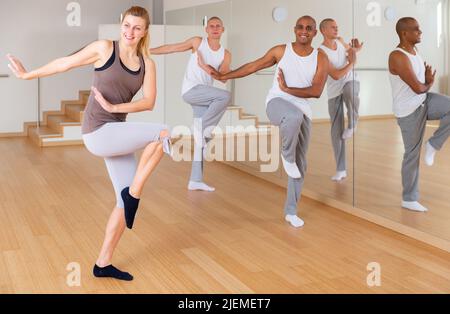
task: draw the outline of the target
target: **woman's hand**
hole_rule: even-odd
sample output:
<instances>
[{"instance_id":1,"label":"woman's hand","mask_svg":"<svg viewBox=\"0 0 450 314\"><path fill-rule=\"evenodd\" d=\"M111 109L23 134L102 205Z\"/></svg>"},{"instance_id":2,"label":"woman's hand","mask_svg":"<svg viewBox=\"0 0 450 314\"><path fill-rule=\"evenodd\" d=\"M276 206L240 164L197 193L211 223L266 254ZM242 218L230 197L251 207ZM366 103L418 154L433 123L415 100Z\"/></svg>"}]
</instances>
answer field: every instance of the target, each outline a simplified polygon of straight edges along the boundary
<instances>
[{"instance_id":1,"label":"woman's hand","mask_svg":"<svg viewBox=\"0 0 450 314\"><path fill-rule=\"evenodd\" d=\"M104 110L110 113L114 113L114 106L106 100L103 96L98 90L97 88L93 87L91 89L94 93L95 98L100 105L101 105Z\"/></svg>"},{"instance_id":2,"label":"woman's hand","mask_svg":"<svg viewBox=\"0 0 450 314\"><path fill-rule=\"evenodd\" d=\"M66 72L74 68L90 64L93 64L99 60L104 51L109 51L112 44L110 41L104 40L99 40L90 44L76 53L69 56L55 59L47 64L32 71L27 71L18 59L10 54L6 56L10 62L9 67L17 78L28 80L46 77L56 74Z\"/></svg>"},{"instance_id":3,"label":"woman's hand","mask_svg":"<svg viewBox=\"0 0 450 314\"><path fill-rule=\"evenodd\" d=\"M8 66L17 78L22 79L27 79L27 75L28 73L20 61L15 57L10 54L7 54L7 57L10 62L10 64L8 64Z\"/></svg>"}]
</instances>

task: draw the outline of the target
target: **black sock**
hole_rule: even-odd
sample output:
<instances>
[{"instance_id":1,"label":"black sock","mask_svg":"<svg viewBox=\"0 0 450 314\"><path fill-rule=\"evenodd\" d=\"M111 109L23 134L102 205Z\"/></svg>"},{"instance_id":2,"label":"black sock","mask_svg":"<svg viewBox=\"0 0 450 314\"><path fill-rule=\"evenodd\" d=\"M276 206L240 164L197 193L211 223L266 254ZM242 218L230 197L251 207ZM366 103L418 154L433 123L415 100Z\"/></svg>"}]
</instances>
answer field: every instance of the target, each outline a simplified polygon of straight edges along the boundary
<instances>
[{"instance_id":1,"label":"black sock","mask_svg":"<svg viewBox=\"0 0 450 314\"><path fill-rule=\"evenodd\" d=\"M94 268L93 269L93 273L95 277L109 277L117 279L126 281L130 281L133 280L133 276L127 272L123 272L118 269L112 265L111 265L104 267L100 267L95 264Z\"/></svg>"},{"instance_id":2,"label":"black sock","mask_svg":"<svg viewBox=\"0 0 450 314\"><path fill-rule=\"evenodd\" d=\"M129 187L122 189L121 195L124 203L125 216L126 224L127 228L132 229L135 217L138 207L139 203L139 199L137 199L130 195L129 191Z\"/></svg>"}]
</instances>

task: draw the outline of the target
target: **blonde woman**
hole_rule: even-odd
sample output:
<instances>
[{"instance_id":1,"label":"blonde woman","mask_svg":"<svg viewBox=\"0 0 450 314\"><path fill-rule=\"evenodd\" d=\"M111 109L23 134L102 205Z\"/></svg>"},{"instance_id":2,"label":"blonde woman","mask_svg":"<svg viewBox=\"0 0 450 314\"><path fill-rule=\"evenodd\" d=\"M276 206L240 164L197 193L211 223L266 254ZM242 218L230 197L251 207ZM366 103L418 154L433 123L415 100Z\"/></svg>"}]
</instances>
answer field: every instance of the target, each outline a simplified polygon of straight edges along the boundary
<instances>
[{"instance_id":1,"label":"blonde woman","mask_svg":"<svg viewBox=\"0 0 450 314\"><path fill-rule=\"evenodd\" d=\"M93 64L95 68L92 89L85 112L82 127L83 139L86 147L92 154L104 158L116 195L116 205L108 221L103 245L93 270L94 277L110 277L122 280L132 280L133 276L114 267L111 263L113 253L126 227L132 228L140 197L145 183L163 156L164 152L170 154L169 128L161 124L125 122L128 113L152 110L155 104L156 88L155 65L148 55L148 36L150 21L149 14L144 8L133 6L123 14L120 39L116 41L100 40L92 43L73 55L57 59L44 66L33 71L27 72L20 61L9 54L10 68L18 78L28 80L64 72L77 67ZM141 149L145 149L138 164L135 159L135 152ZM136 101L131 100L142 87L143 98Z\"/></svg>"}]
</instances>

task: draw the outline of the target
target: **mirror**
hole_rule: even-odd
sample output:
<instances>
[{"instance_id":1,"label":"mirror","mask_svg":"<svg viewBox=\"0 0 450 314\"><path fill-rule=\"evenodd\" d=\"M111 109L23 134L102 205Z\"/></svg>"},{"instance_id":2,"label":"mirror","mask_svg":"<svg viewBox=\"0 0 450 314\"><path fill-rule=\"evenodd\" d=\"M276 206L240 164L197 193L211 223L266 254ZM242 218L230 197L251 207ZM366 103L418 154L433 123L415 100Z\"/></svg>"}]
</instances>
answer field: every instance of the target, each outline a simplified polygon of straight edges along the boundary
<instances>
[{"instance_id":1,"label":"mirror","mask_svg":"<svg viewBox=\"0 0 450 314\"><path fill-rule=\"evenodd\" d=\"M450 145L444 144L441 151L437 152L433 167L427 166L425 160L425 149L427 141L439 128L439 120L420 121L413 119L415 108L420 106L422 100L410 103L414 108L408 108L408 96L398 89L394 90L391 86L388 63L389 55L400 42L395 30L397 21L402 17L415 17L422 31L421 42L416 45L418 54L437 71L434 84L429 92L448 96L448 1L442 0L419 1L391 0L382 2L366 1L354 1L355 11L355 35L365 41L365 47L358 61L356 71L361 79L361 118L355 140L355 207L369 213L375 221L394 226L398 230L417 235L423 240L431 237L450 240L450 204L447 197L449 191ZM443 117L445 105L450 108L449 98L442 97L443 103L433 101L432 108L441 107L427 118L438 119ZM418 212L402 208L402 201L418 201L429 211ZM404 170L402 175L402 163L405 151L405 140L408 146ZM441 134L439 143L445 142L447 132L443 128ZM398 98L395 102L397 109L393 110L393 98L396 94ZM425 128L423 139L420 134L421 128ZM402 176L406 187L402 187Z\"/></svg>"},{"instance_id":2,"label":"mirror","mask_svg":"<svg viewBox=\"0 0 450 314\"><path fill-rule=\"evenodd\" d=\"M325 1L285 1L282 6L287 9L288 15L284 21L275 22L271 17L276 6L272 1L248 0L243 1L227 1L167 12L166 19L170 24L183 25L198 25L205 16L222 14L226 20L227 36L227 45L233 55L232 69L263 56L272 46L294 41L292 27L299 16L306 14L313 16L319 24L323 19L333 18L338 27L338 33L347 45L353 37L364 43L361 51L357 53L354 75L350 88L350 102L359 103L358 114L349 117L345 100L342 106L340 132L348 128L349 119L357 125L353 136L344 141L346 162L339 164L339 149L333 148L332 133L333 120L330 115L329 90L325 88L320 98L311 100L313 115L311 136L308 154L308 168L302 194L432 244L437 244L430 238L449 240L450 236L449 222L450 206L445 197L448 186L448 145L444 145L441 151L437 153L434 167L427 167L421 160L419 185L421 200L430 210L424 214L402 209L402 181L401 170L404 151L402 135L393 111L392 89L389 77L388 56L399 42L394 27L401 16L414 16L420 24L423 34L418 49L423 58L438 71L431 91L445 95L449 91L448 68L449 35L448 30L449 0L411 1L407 0L375 1L360 1L352 0L335 2ZM244 116L252 116L255 120L254 124L260 127L269 125L265 104L267 93L273 84L274 67L234 81L228 85L233 95L233 106L240 108L237 117L227 119L234 123ZM261 160L255 162L243 161L233 161L228 164L286 188L287 176L280 161L276 170L268 173L261 173ZM438 126L438 121L427 121L424 144ZM319 29L312 45L317 48L325 41ZM346 178L339 181L331 180L334 175L344 168L347 172ZM255 6L261 14L254 14ZM298 207L301 213L301 203Z\"/></svg>"}]
</instances>

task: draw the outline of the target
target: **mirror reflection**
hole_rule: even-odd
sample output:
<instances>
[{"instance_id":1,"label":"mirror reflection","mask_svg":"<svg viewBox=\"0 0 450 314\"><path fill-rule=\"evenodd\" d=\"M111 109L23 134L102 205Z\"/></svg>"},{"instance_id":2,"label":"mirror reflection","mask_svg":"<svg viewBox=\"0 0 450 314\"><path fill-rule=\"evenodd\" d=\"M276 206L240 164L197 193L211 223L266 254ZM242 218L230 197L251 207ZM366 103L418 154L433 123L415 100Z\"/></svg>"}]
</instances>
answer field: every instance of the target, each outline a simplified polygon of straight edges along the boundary
<instances>
[{"instance_id":1,"label":"mirror reflection","mask_svg":"<svg viewBox=\"0 0 450 314\"><path fill-rule=\"evenodd\" d=\"M355 35L361 37L368 38L356 69L362 83L361 96L361 110L367 113L359 122L355 145L355 206L404 226L445 239L450 239L450 208L446 195L449 190L448 172L450 164L447 141L449 134L450 99L448 95L448 1L432 0L428 1L388 1L381 3L366 1L355 1Z\"/></svg>"}]
</instances>

